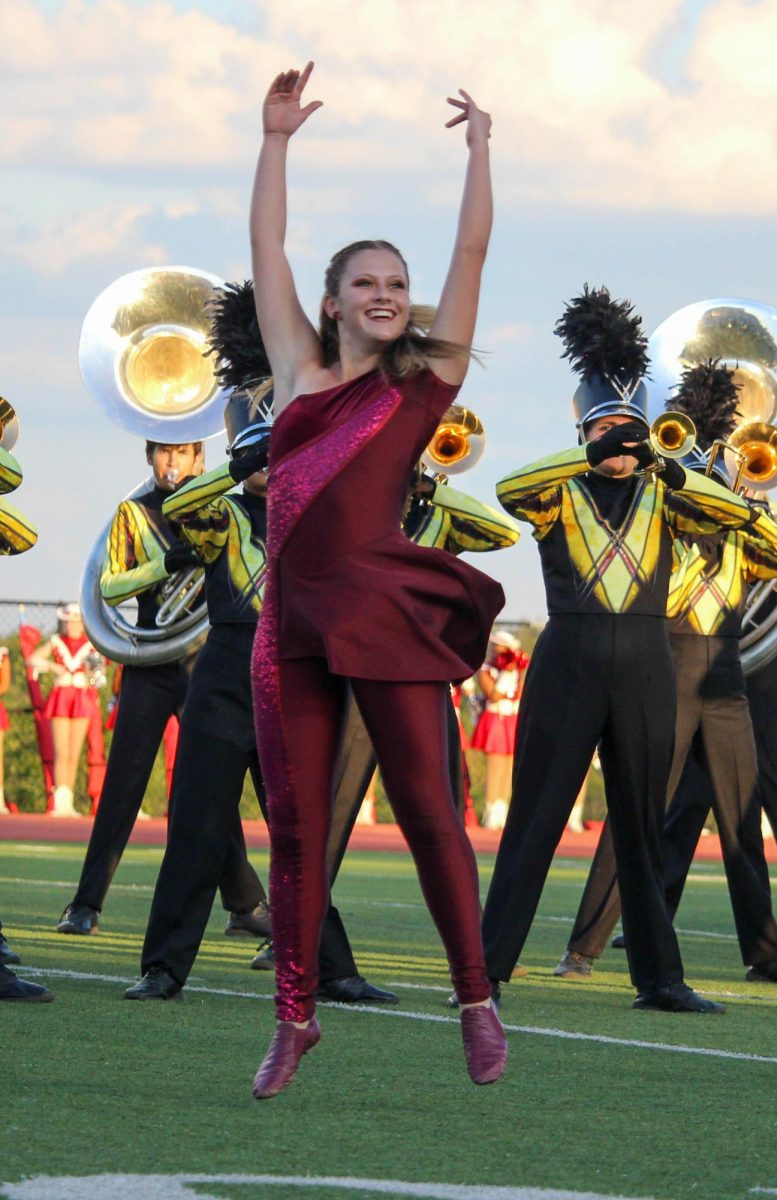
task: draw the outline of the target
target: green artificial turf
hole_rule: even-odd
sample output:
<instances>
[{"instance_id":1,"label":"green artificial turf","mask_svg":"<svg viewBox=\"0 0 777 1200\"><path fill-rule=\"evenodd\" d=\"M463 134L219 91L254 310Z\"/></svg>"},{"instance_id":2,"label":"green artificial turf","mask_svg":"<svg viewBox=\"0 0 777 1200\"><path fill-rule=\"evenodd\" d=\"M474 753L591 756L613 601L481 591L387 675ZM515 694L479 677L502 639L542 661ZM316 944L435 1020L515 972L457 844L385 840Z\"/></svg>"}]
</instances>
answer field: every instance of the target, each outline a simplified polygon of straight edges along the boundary
<instances>
[{"instance_id":1,"label":"green artificial turf","mask_svg":"<svg viewBox=\"0 0 777 1200\"><path fill-rule=\"evenodd\" d=\"M503 1019L509 1030L510 1056L507 1074L496 1086L475 1089L466 1077L457 1022L444 1003L450 989L442 951L421 899L411 861L403 855L349 854L334 894L364 975L400 993L398 1009L359 1011L321 1006L322 1042L303 1062L293 1086L270 1102L254 1102L250 1082L273 1031L272 977L248 969L255 943L223 936L224 914L217 907L182 1003L124 1002L123 989L135 976L160 850L128 849L111 889L97 937L65 937L54 932L57 917L74 892L84 846L0 843L0 912L8 938L24 958L20 975L48 982L57 994L53 1005L0 1005L2 1082L0 1179L12 1183L26 1177L137 1174L348 1177L364 1181L364 1187L216 1182L193 1185L191 1195L358 1199L376 1194L373 1180L469 1184L475 1200L490 1186L661 1200L744 1198L755 1188L777 1188L777 987L745 983L722 871L706 865L694 869L677 921L689 982L729 1004L724 1017L634 1012L624 953L609 950L589 983L570 983L551 976L566 941L588 867L585 861L557 860L522 959L531 974L504 988ZM720 1057L672 1051L671 1047L696 1047L766 1058ZM483 893L493 860L481 861ZM259 873L266 874L266 854L253 855ZM383 1197L404 1194L385 1186Z\"/></svg>"}]
</instances>

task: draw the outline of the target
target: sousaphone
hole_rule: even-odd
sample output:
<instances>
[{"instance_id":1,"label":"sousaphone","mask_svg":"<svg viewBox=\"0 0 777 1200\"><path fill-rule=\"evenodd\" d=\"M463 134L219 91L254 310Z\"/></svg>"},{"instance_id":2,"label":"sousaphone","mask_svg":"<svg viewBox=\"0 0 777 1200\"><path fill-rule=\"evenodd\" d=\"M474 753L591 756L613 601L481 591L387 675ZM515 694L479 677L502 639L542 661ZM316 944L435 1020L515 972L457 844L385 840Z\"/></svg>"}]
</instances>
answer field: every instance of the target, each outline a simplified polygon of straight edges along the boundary
<instances>
[{"instance_id":1,"label":"sousaphone","mask_svg":"<svg viewBox=\"0 0 777 1200\"><path fill-rule=\"evenodd\" d=\"M657 417L670 401L682 370L716 358L732 371L739 390L737 405L743 419L729 440L730 448L723 454L732 477L755 492L767 492L777 481L777 308L755 301L735 297L697 301L675 312L657 328L649 340L651 379L647 381L649 392L649 414ZM755 673L777 656L777 591L774 581L760 582L750 589L742 624L741 654L745 674Z\"/></svg>"},{"instance_id":2,"label":"sousaphone","mask_svg":"<svg viewBox=\"0 0 777 1200\"><path fill-rule=\"evenodd\" d=\"M189 267L163 266L133 272L117 279L94 301L83 322L79 346L79 364L85 386L100 409L124 430L146 440L174 444L203 440L222 431L225 396L206 354L210 324L208 305L224 282L214 275ZM170 596L156 629L137 628L119 609L105 604L99 586L112 517L98 534L82 577L80 603L85 629L92 643L113 661L149 666L174 661L193 651L207 636L208 622L202 588L202 571L179 573L165 587ZM145 480L126 499L147 492L154 480Z\"/></svg>"}]
</instances>

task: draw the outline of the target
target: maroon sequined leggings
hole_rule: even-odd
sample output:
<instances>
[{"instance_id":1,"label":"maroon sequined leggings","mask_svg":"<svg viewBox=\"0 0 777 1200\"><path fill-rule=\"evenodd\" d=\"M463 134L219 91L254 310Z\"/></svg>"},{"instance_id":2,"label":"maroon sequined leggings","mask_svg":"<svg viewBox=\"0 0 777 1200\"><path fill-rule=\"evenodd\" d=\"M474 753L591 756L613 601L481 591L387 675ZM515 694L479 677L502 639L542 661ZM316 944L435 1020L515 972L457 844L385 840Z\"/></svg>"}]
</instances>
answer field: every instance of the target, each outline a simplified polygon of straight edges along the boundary
<instances>
[{"instance_id":1,"label":"maroon sequined leggings","mask_svg":"<svg viewBox=\"0 0 777 1200\"><path fill-rule=\"evenodd\" d=\"M279 1020L305 1021L312 1015L316 1004L318 942L329 895L325 853L329 828L332 785L341 736L347 681L330 674L323 658L280 661L278 665L280 712L272 730L259 730L260 756L267 785L271 848L270 887L277 984L276 1009ZM462 1003L482 1001L491 994L482 951L477 870L473 851L453 804L447 766L447 730L444 683L406 683L351 680L353 691L374 746L389 800L415 860L424 896L445 946L456 990Z\"/></svg>"}]
</instances>

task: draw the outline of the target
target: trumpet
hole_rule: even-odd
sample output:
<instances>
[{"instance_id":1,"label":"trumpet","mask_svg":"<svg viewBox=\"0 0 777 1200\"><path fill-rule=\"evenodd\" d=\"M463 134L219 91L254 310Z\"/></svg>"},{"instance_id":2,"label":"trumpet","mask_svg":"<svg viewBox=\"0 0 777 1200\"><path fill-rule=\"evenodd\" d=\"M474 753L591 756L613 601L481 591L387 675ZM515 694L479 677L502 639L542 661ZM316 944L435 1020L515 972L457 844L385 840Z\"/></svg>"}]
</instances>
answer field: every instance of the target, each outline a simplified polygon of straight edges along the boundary
<instances>
[{"instance_id":1,"label":"trumpet","mask_svg":"<svg viewBox=\"0 0 777 1200\"><path fill-rule=\"evenodd\" d=\"M485 447L485 433L481 422L473 411L458 405L453 405L445 413L421 459L424 466L433 473L456 474L461 473L474 466L481 456Z\"/></svg>"},{"instance_id":2,"label":"trumpet","mask_svg":"<svg viewBox=\"0 0 777 1200\"><path fill-rule=\"evenodd\" d=\"M670 459L682 459L695 447L697 434L695 425L690 417L680 411L668 411L655 418L650 427L648 440L657 458Z\"/></svg>"},{"instance_id":3,"label":"trumpet","mask_svg":"<svg viewBox=\"0 0 777 1200\"><path fill-rule=\"evenodd\" d=\"M656 417L651 424L646 441L653 453L653 462L636 473L644 476L655 477L667 460L684 458L692 451L696 443L696 428L691 418L679 411L667 411Z\"/></svg>"},{"instance_id":4,"label":"trumpet","mask_svg":"<svg viewBox=\"0 0 777 1200\"><path fill-rule=\"evenodd\" d=\"M743 486L755 491L768 491L777 486L777 427L765 421L749 421L738 426L727 440L717 439L711 447L706 473L710 475L718 456L722 454L727 468L733 480L732 487L735 492Z\"/></svg>"}]
</instances>

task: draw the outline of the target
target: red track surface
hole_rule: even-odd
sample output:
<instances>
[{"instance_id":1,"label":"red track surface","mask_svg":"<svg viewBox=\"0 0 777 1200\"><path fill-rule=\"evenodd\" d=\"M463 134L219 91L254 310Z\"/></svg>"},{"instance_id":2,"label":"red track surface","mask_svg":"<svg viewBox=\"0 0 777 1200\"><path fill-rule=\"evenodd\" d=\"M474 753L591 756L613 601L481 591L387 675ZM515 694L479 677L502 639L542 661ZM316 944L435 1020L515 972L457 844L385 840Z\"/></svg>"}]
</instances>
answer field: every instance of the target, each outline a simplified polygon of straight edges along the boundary
<instances>
[{"instance_id":1,"label":"red track surface","mask_svg":"<svg viewBox=\"0 0 777 1200\"><path fill-rule=\"evenodd\" d=\"M0 817L0 840L88 842L93 822L90 818L55 818L42 814L21 814ZM407 847L399 828L393 824L384 823L371 826L355 826L349 848L362 851L407 852ZM593 821L583 833L565 832L556 853L568 857L591 858L602 826ZM167 824L162 818L137 821L130 839L132 844L164 846ZM500 834L480 828L469 828L468 833L476 852L495 853L499 842ZM267 827L262 820L244 822L247 845L254 848L268 847L269 843ZM708 861L721 860L720 845L717 835L701 838L696 856L697 860ZM765 840L766 858L771 863L777 863L777 843L772 837Z\"/></svg>"}]
</instances>

